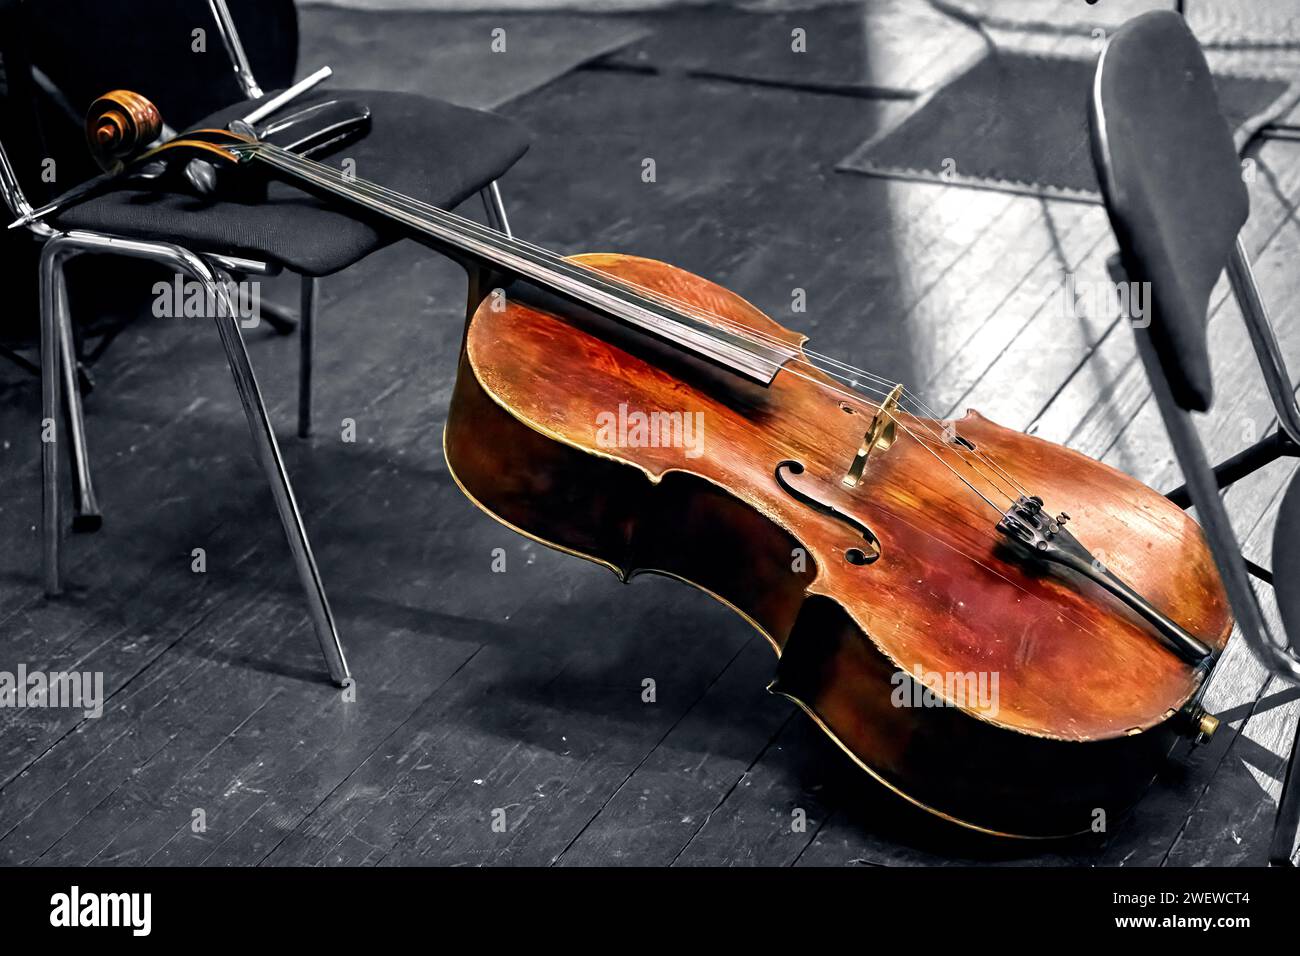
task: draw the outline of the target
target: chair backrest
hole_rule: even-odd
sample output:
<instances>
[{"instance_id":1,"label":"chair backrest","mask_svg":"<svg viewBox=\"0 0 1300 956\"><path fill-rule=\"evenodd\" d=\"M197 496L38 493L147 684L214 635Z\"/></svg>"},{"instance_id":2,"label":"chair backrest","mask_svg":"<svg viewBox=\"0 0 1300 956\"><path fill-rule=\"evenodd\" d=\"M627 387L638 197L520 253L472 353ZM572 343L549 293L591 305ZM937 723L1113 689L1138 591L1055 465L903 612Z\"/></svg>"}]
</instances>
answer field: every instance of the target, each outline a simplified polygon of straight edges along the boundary
<instances>
[{"instance_id":1,"label":"chair backrest","mask_svg":"<svg viewBox=\"0 0 1300 956\"><path fill-rule=\"evenodd\" d=\"M154 101L170 126L181 130L202 117L244 97L209 3L205 0L12 0L0 10L8 87L0 93L6 101L3 111L27 122L6 123L2 140L29 201L38 205L97 172L85 148L82 115L93 99L112 88L134 89ZM267 90L290 84L297 64L297 15L292 0L227 0L244 48L260 84ZM51 183L39 164L53 158L58 177ZM33 70L33 80L18 75Z\"/></svg>"},{"instance_id":2,"label":"chair backrest","mask_svg":"<svg viewBox=\"0 0 1300 956\"><path fill-rule=\"evenodd\" d=\"M1250 207L1232 134L1220 110L1212 76L1199 45L1182 17L1172 11L1154 11L1130 20L1110 37L1099 60L1089 110L1093 154L1103 195L1129 281L1150 282L1150 337L1176 401L1185 409L1204 411L1212 404L1212 385L1206 331L1209 296L1225 267Z\"/></svg>"},{"instance_id":3,"label":"chair backrest","mask_svg":"<svg viewBox=\"0 0 1300 956\"><path fill-rule=\"evenodd\" d=\"M7 209L21 201L37 207L98 172L85 145L82 115L93 98L113 88L136 89L156 102L169 124L180 130L221 107L245 99L208 0L0 0L0 161L0 181ZM289 85L297 67L297 15L292 0L226 0L257 81L267 90ZM35 270L36 248L25 230L0 230L0 255L20 272ZM27 295L33 302L13 301L0 317L0 336L20 336L34 314L35 283L18 283L17 297ZM202 30L203 52L197 52L195 30Z\"/></svg>"},{"instance_id":4,"label":"chair backrest","mask_svg":"<svg viewBox=\"0 0 1300 956\"><path fill-rule=\"evenodd\" d=\"M41 130L38 90L33 82L26 44L16 24L20 22L22 12L19 0L0 0L0 137L3 141L8 168L4 170L6 202L10 203L12 190L24 191L39 183L42 159L50 154L45 150ZM0 253L9 252L9 248L2 248ZM12 241L3 246L13 246Z\"/></svg>"},{"instance_id":5,"label":"chair backrest","mask_svg":"<svg viewBox=\"0 0 1300 956\"><path fill-rule=\"evenodd\" d=\"M79 116L102 93L115 88L132 89L153 100L171 126L180 130L203 116L243 98L208 0L43 0L27 4L29 58L62 92ZM290 84L297 64L297 14L292 0L226 0L260 86L267 90Z\"/></svg>"}]
</instances>

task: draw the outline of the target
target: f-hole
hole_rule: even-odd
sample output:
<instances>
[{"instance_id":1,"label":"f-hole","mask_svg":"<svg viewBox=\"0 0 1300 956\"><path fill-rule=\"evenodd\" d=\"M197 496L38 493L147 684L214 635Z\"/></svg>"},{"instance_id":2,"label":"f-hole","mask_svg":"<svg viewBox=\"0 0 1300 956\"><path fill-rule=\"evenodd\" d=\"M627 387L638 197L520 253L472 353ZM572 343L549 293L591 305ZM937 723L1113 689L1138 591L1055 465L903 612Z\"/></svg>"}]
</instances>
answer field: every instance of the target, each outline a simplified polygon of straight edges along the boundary
<instances>
[{"instance_id":1,"label":"f-hole","mask_svg":"<svg viewBox=\"0 0 1300 956\"><path fill-rule=\"evenodd\" d=\"M864 546L847 548L843 555L848 563L858 566L868 565L878 560L882 552L880 541L869 527L857 519L819 500L791 484L786 475L802 475L806 469L800 461L786 459L780 462L775 469L775 478L781 489L798 501L845 524L861 535L864 541Z\"/></svg>"}]
</instances>

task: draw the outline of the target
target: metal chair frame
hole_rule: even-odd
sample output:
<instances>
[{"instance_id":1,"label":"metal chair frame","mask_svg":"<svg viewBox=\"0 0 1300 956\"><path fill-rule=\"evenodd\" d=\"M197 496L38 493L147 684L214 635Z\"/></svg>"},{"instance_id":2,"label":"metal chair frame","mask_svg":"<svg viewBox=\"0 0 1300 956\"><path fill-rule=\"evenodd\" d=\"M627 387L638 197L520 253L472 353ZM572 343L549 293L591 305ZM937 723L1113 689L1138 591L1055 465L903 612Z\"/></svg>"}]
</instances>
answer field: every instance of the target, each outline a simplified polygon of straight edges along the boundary
<instances>
[{"instance_id":1,"label":"metal chair frame","mask_svg":"<svg viewBox=\"0 0 1300 956\"><path fill-rule=\"evenodd\" d=\"M1244 246L1238 239L1227 269L1232 291L1246 325L1278 417L1278 428L1252 446L1216 465L1212 470L1216 486L1222 489L1278 458L1300 456L1300 407L1257 284ZM1191 507L1189 486L1185 484L1167 493L1167 497L1184 508Z\"/></svg>"},{"instance_id":2,"label":"metal chair frame","mask_svg":"<svg viewBox=\"0 0 1300 956\"><path fill-rule=\"evenodd\" d=\"M27 229L43 244L40 257L40 364L43 430L52 426L55 440L42 443L42 566L45 593L52 598L61 594L61 498L58 453L59 417L66 414L74 502L73 531L96 531L102 522L90 471L72 323L69 314L64 266L73 257L86 254L117 255L160 263L205 285L216 307L214 321L244 410L254 447L271 489L330 678L342 688L352 684L352 679L298 505L240 330L240 322L224 281L231 275L275 275L281 270L276 265L214 252L196 252L174 243L137 240L86 230L58 231L42 221L29 223ZM311 388L318 284L316 278L300 275L298 435L305 438L311 434ZM264 95L252 72L225 0L208 0L241 90L250 100ZM0 142L0 194L16 219L32 212L7 154ZM480 192L489 226L509 234L509 223L496 181ZM280 329L287 323L282 313L273 322Z\"/></svg>"}]
</instances>

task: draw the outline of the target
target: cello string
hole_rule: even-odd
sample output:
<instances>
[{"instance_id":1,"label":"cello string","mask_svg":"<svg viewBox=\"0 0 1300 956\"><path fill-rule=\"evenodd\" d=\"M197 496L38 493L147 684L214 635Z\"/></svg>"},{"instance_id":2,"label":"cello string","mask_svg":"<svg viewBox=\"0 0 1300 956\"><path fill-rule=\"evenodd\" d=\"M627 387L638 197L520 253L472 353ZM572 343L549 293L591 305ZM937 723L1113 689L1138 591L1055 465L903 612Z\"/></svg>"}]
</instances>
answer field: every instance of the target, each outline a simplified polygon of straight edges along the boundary
<instances>
[{"instance_id":1,"label":"cello string","mask_svg":"<svg viewBox=\"0 0 1300 956\"><path fill-rule=\"evenodd\" d=\"M357 187L356 180L343 178L341 171L336 171L328 167L321 167L329 176L320 176L317 168L318 164L303 160L293 154L285 154L283 158L288 161L283 164L287 168L313 181L326 185L333 183L351 190ZM978 496L1001 516L1006 509L1000 507L956 470L948 461L935 452L933 448L904 423L895 418L904 431L925 447L927 451L954 474L969 489ZM838 393L856 397L832 384L791 370L786 370L823 388L827 388ZM1008 494L986 475L978 472L977 467L975 470L983 481L987 482L993 493L1006 497L1010 501L1014 501L1014 496ZM395 198L405 205L417 206L424 205L396 193ZM433 207L437 214L456 223L460 217L449 217L446 212ZM798 359L795 354L779 363L773 362L774 367L778 369L786 362ZM499 233L492 231L491 237L495 242L502 237ZM951 446L940 442L938 446L951 452ZM805 362L816 371L826 374L824 370L820 370ZM553 253L544 253L548 257L554 257ZM410 212L398 207L398 211ZM486 230L486 226L477 228ZM746 327L740 326L748 332ZM336 173L339 178L334 178Z\"/></svg>"},{"instance_id":2,"label":"cello string","mask_svg":"<svg viewBox=\"0 0 1300 956\"><path fill-rule=\"evenodd\" d=\"M529 249L549 261L540 263L554 268L558 264L606 284L633 289L648 298L675 311L711 321L783 349L792 347L770 334L673 298L621 277L610 275L564 259L552 252L527 241L510 237L512 244ZM312 169L338 175L338 183L363 189L373 195L387 196L409 208L437 215L463 229L470 228L478 238L496 241L502 236L497 231L372 182L344 177L342 172L269 144L258 144L269 153L273 153L305 170ZM982 452L946 438L927 419L938 420L940 416L904 385L903 393L921 414L916 416L919 426L938 443L953 450L960 459L973 457L993 470L1013 493L1008 498L1030 494L1023 486ZM861 375L891 388L893 382L813 350L803 349L805 354L847 370L854 377ZM842 375L835 375L854 388L861 384ZM872 389L873 393L888 394L888 388ZM995 488L998 483L981 474ZM818 368L810 361L804 361L809 367ZM978 466L971 464L972 470L979 471ZM796 354L790 360L801 361Z\"/></svg>"},{"instance_id":3,"label":"cello string","mask_svg":"<svg viewBox=\"0 0 1300 956\"><path fill-rule=\"evenodd\" d=\"M909 401L916 413L916 426L938 444L947 448L960 459L967 459L969 467L991 486L1006 494L1012 502L1019 496L1030 496L1027 489L982 451L959 442L954 427L951 436L940 432L935 422L941 417L905 385L902 405L905 410ZM674 298L629 279L595 270L559 257L551 251L524 240L512 239L513 243L534 251L553 265L558 261L590 278L597 278L605 284L632 289L647 298L676 311L704 319L782 349L790 349L790 345L771 334ZM848 374L840 374L830 369L818 369L824 373L830 374L854 388L886 396L893 385L891 381L826 354L803 348L804 355L840 369ZM445 217L473 226L478 236L496 239L500 234L471 220L465 220L380 185L361 180L358 184L372 193L387 196L412 208L441 214ZM880 384L879 389L856 381L858 375ZM817 368L813 361L806 361L796 354L790 359ZM288 160L302 159L295 154L280 150ZM987 466L993 477L981 473L980 464ZM325 171L334 172L331 167L319 164Z\"/></svg>"},{"instance_id":4,"label":"cello string","mask_svg":"<svg viewBox=\"0 0 1300 956\"><path fill-rule=\"evenodd\" d=\"M673 307L678 311L688 311L714 320L719 323L732 326L747 337L764 334L759 330L731 321L725 317L691 308L681 301L658 296L655 292L654 298ZM628 282L616 276L610 276L587 269L579 264L558 260L566 269L577 272L585 278L594 278L607 285L637 288L636 284ZM936 432L931 424L919 419L915 424L933 438L936 443L961 458L965 457L959 443L948 442ZM381 187L374 187L370 193L387 193L403 205L423 208L449 218L447 213ZM852 387L863 387L862 383L830 370L820 369L812 363L800 358L797 352L792 351L786 361L797 361L825 374L829 374L847 383ZM315 164L309 164L293 154L284 153L283 158L290 164L304 171L315 171ZM353 179L343 179L340 172L322 166L323 171L333 174L338 173L337 183L353 188L369 186L364 180L355 185ZM475 227L480 235L490 235L494 241L501 238L499 233L468 221L463 221ZM555 266L557 258L554 254L533 246L547 260L539 264ZM996 489L998 482L981 473L981 478ZM783 349L790 349L790 346L769 336L765 336ZM871 388L883 395L887 394L886 390ZM971 465L973 471L980 473L978 465ZM886 380L871 376L882 382ZM1014 499L1014 494L1006 496ZM1008 485L1015 492L1014 486Z\"/></svg>"},{"instance_id":5,"label":"cello string","mask_svg":"<svg viewBox=\"0 0 1300 956\"><path fill-rule=\"evenodd\" d=\"M277 147L265 152L265 156L274 156L286 168L323 185L337 185L344 188L367 192L372 196L391 196L390 203L400 211L410 212L414 209L438 217L464 230L471 226L477 238L489 238L494 242L499 242L502 237L500 233L442 210L383 187L360 179L345 177L342 171L303 158ZM1005 511L968 481L910 428L895 417L895 421L915 440L955 475L972 491L1000 515ZM616 279L561 259L552 252L515 239L514 244L530 246L546 259L539 265L560 265L567 270L576 270L607 284L610 278ZM751 336L760 331L715 314L703 312L703 316L734 327L739 331ZM840 394L856 397L834 385L806 375L794 373L812 383ZM980 478L989 484L993 491L1013 502L1016 498L997 486L997 482L980 472ZM818 368L809 362L800 360L796 354L792 354L784 361L793 361L804 364L823 374L834 374ZM953 451L952 444L944 441L931 430L938 446L946 450ZM666 297L665 301L676 309L682 309L686 304ZM778 369L785 363L773 363ZM779 343L785 348L790 348L784 343ZM833 376L847 381L843 376ZM972 466L978 474L979 469Z\"/></svg>"},{"instance_id":6,"label":"cello string","mask_svg":"<svg viewBox=\"0 0 1300 956\"><path fill-rule=\"evenodd\" d=\"M714 324L733 329L751 339L760 339L783 350L793 350L790 359L816 368L815 364L801 359L793 346L761 330L670 297L625 278L593 270L581 264L559 257L551 251L519 239L512 238L510 243L532 250L546 260L543 264L553 267L559 265L590 280L594 279L608 286L631 289L641 293L647 298L681 313L709 320ZM323 164L312 163L293 153L275 147L275 152L285 160L303 169L318 169L338 176L337 182L360 188L368 193L387 196L406 207L440 215L452 222L472 229L478 238L501 239L501 233L382 186L362 180L343 178L341 172ZM814 356L849 372L851 376L835 375L855 388L863 384L849 377L863 376L886 387L868 390L886 396L894 383L865 370L856 368L829 356L804 348L804 354ZM922 427L940 444L953 444L945 439L926 421ZM925 405L905 387L903 392L919 410ZM935 419L939 417L926 407L925 412ZM963 454L965 450L956 450L957 455ZM958 442L955 449L964 449Z\"/></svg>"},{"instance_id":7,"label":"cello string","mask_svg":"<svg viewBox=\"0 0 1300 956\"><path fill-rule=\"evenodd\" d=\"M978 474L981 470L978 463L985 464L998 480L981 475L990 485L997 486L1000 480L1012 501L1019 495L1029 496L1027 489L981 451L957 441L955 428L951 429L951 438L940 432L935 421L941 417L910 389L904 385L902 406L905 410L911 405L917 419L916 426L931 437L937 444L947 447L959 458L974 459L970 466ZM631 289L674 310L708 320L717 325L734 330L781 349L797 348L773 334L676 298L622 276L596 270L583 264L560 259L588 275L614 285ZM830 375L845 383L852 389L860 389L883 397L889 394L895 382L804 346L801 350L805 359L796 353L791 359ZM548 250L523 240L515 240L553 261L557 257ZM495 231L474 224L482 234L492 235ZM399 197L403 195L379 186L386 193ZM819 368L818 361L833 368Z\"/></svg>"}]
</instances>

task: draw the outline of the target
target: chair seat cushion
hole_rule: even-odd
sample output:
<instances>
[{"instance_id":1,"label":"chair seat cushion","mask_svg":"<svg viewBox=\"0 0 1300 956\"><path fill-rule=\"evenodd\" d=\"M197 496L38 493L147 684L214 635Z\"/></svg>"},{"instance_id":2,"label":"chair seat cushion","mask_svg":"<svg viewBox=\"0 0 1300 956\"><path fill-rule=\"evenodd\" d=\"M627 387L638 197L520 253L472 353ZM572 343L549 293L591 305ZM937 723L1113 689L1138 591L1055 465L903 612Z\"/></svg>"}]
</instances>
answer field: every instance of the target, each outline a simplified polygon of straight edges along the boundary
<instances>
[{"instance_id":1,"label":"chair seat cushion","mask_svg":"<svg viewBox=\"0 0 1300 956\"><path fill-rule=\"evenodd\" d=\"M1273 542L1272 574L1284 632L1294 647L1300 648L1300 472L1292 478L1279 508Z\"/></svg>"},{"instance_id":2,"label":"chair seat cushion","mask_svg":"<svg viewBox=\"0 0 1300 956\"><path fill-rule=\"evenodd\" d=\"M400 237L398 231L354 217L343 203L319 199L286 183L271 182L264 202L246 202L205 198L174 192L127 188L100 195L51 218L59 229L86 229L132 238L174 242L198 251L240 254L277 263L303 275L320 276L338 271ZM527 151L528 135L520 125L496 114L460 107L431 98L406 93L350 90L315 90L283 108L285 113L331 98L350 98L371 108L371 127L364 137L334 150L334 163L344 156L355 161L355 175L444 208L452 208L505 173ZM221 127L248 112L256 100L221 109L194 127Z\"/></svg>"}]
</instances>

